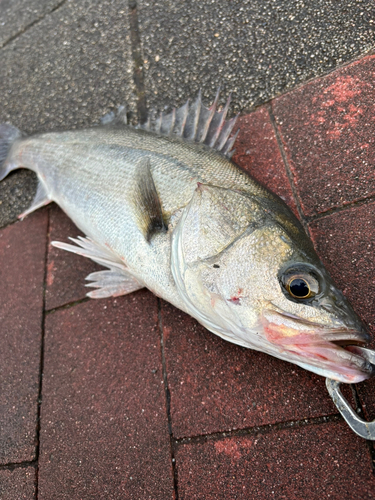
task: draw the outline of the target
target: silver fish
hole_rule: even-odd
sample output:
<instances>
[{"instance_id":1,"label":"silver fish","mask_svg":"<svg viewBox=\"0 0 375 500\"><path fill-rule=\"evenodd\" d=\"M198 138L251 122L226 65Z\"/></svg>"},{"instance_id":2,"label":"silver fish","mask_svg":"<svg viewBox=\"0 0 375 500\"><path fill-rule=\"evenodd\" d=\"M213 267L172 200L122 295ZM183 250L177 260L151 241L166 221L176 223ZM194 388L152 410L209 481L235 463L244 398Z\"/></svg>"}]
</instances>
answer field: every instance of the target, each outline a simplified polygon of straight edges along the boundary
<instances>
[{"instance_id":1,"label":"silver fish","mask_svg":"<svg viewBox=\"0 0 375 500\"><path fill-rule=\"evenodd\" d=\"M40 183L32 206L23 216L52 201L56 202L83 232L87 238L73 239L74 245L54 241L55 246L88 257L108 269L88 275L89 286L95 288L87 295L96 298L121 295L145 287L195 318L208 329L228 341L278 357L321 375L343 382L359 382L371 376L374 368L364 357L351 351L350 346L371 340L363 324L341 292L337 290L298 220L281 199L264 188L230 160L236 135L232 135L236 119L226 120L229 100L222 111L217 111L217 98L210 108L203 107L200 95L193 105L186 104L155 122L136 128L127 125L125 109L121 109L117 117L106 117L103 125L83 130L51 133L25 137L13 125L0 124L0 181L13 169L26 168L35 171Z\"/></svg>"}]
</instances>

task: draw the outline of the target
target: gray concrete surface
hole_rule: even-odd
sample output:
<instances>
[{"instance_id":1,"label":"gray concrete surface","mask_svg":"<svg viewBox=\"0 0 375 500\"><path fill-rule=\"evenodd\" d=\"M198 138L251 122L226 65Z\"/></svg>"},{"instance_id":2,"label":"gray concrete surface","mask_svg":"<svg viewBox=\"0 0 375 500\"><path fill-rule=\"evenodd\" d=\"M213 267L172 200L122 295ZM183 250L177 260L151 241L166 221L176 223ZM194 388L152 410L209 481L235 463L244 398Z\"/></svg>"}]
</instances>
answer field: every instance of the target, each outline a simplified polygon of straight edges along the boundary
<instances>
[{"instance_id":1,"label":"gray concrete surface","mask_svg":"<svg viewBox=\"0 0 375 500\"><path fill-rule=\"evenodd\" d=\"M1 0L0 7L0 47L4 46L7 43L13 38L20 34L33 24L50 12L57 8L64 0Z\"/></svg>"},{"instance_id":2,"label":"gray concrete surface","mask_svg":"<svg viewBox=\"0 0 375 500\"><path fill-rule=\"evenodd\" d=\"M305 3L301 0L232 0L228 2L213 0L192 1L160 0L155 1L137 0L61 0L0 0L0 43L6 43L0 51L0 122L11 122L26 133L83 127L97 122L100 117L124 102L133 115L148 106L159 110L182 103L202 88L207 102L211 100L219 84L223 85L223 94L233 91L233 110L246 111L312 77L329 71L371 49L375 42L375 6L372 0L325 1L316 0ZM32 174L16 172L0 185L0 227L10 223L28 206L35 190Z\"/></svg>"},{"instance_id":3,"label":"gray concrete surface","mask_svg":"<svg viewBox=\"0 0 375 500\"><path fill-rule=\"evenodd\" d=\"M145 84L148 103L151 107L162 107L182 102L188 97L194 96L201 87L207 97L212 98L219 84L223 87L224 93L233 92L234 110L242 112L262 103L306 80L327 72L369 50L375 43L375 3L371 0L328 1L324 0L234 0L229 1L205 0L187 2L172 0L139 0L139 23L142 42L145 70Z\"/></svg>"},{"instance_id":4,"label":"gray concrete surface","mask_svg":"<svg viewBox=\"0 0 375 500\"><path fill-rule=\"evenodd\" d=\"M28 134L44 131L78 128L94 124L108 111L123 103L127 103L129 111L135 111L135 98L128 11L128 5L120 0L83 0L79 2L68 1L60 8L36 24L1 50L0 105L0 122L10 122ZM31 176L16 172L0 186L0 227L9 223L28 206L35 190L35 182L30 182Z\"/></svg>"}]
</instances>

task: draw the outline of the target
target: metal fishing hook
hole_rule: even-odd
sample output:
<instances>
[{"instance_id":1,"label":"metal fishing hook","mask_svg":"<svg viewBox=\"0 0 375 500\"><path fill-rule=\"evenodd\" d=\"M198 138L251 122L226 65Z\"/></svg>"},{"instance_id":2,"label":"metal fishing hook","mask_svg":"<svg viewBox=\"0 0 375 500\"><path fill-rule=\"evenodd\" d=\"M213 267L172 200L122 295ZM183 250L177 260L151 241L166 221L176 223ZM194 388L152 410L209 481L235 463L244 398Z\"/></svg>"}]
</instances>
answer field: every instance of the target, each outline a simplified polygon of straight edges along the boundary
<instances>
[{"instance_id":1,"label":"metal fishing hook","mask_svg":"<svg viewBox=\"0 0 375 500\"><path fill-rule=\"evenodd\" d=\"M362 419L358 415L348 402L344 397L340 389L341 382L326 378L326 387L335 405L348 425L356 434L365 439L370 440L375 440L375 420L370 422ZM365 348L357 346L352 346L351 351L360 355L368 361L375 367L375 351Z\"/></svg>"}]
</instances>

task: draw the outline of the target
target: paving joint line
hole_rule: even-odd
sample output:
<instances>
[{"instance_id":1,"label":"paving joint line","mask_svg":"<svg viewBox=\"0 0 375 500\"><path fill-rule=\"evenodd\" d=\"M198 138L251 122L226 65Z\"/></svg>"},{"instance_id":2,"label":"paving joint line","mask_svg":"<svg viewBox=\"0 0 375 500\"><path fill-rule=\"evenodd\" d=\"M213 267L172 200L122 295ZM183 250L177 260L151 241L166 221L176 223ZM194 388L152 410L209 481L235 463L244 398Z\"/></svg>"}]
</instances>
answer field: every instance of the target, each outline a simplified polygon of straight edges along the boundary
<instances>
[{"instance_id":1,"label":"paving joint line","mask_svg":"<svg viewBox=\"0 0 375 500\"><path fill-rule=\"evenodd\" d=\"M276 423L274 424L267 424L241 429L237 429L229 431L217 432L212 433L180 438L174 438L174 445L177 446L184 444L204 443L210 440L218 440L225 439L229 437L235 437L248 436L260 434L262 435L274 431L292 428L309 426L310 425L321 425L330 422L344 421L339 413L337 414L335 414L317 417L313 417L294 421L294 420Z\"/></svg>"},{"instance_id":2,"label":"paving joint line","mask_svg":"<svg viewBox=\"0 0 375 500\"><path fill-rule=\"evenodd\" d=\"M130 40L131 38L131 54L134 66L133 77L136 90L137 100L137 119L140 124L146 122L148 113L147 112L147 107L144 78L144 69L142 53L141 41L138 18L138 8L136 0L129 0L128 4L129 10Z\"/></svg>"},{"instance_id":3,"label":"paving joint line","mask_svg":"<svg viewBox=\"0 0 375 500\"><path fill-rule=\"evenodd\" d=\"M68 0L62 0L62 1L50 10L51 11L46 12L36 19L27 25L22 29L15 34L10 37L1 45L0 46L0 50L6 47L6 46L25 33L31 28L37 24L41 21L64 5L67 1Z\"/></svg>"},{"instance_id":4,"label":"paving joint line","mask_svg":"<svg viewBox=\"0 0 375 500\"><path fill-rule=\"evenodd\" d=\"M280 98L313 82L325 78L336 71L344 68L354 63L358 62L365 57L375 55L375 44L365 51L355 56L351 59L347 61L341 63L319 75L315 75L305 80L300 82L295 85L284 89L277 93L266 102L247 107L245 105L241 114L247 114L255 111L263 106L271 104L273 100Z\"/></svg>"},{"instance_id":5,"label":"paving joint line","mask_svg":"<svg viewBox=\"0 0 375 500\"><path fill-rule=\"evenodd\" d=\"M58 311L68 309L75 306L89 301L94 299L90 299L90 297L84 297L84 298L76 300L76 301L69 302L65 304L49 309L45 310L45 315L49 315L54 313Z\"/></svg>"},{"instance_id":6,"label":"paving joint line","mask_svg":"<svg viewBox=\"0 0 375 500\"><path fill-rule=\"evenodd\" d=\"M365 413L358 393L356 384L350 384L350 386L352 393L355 405L355 409L357 413L358 414L363 418L365 417ZM375 450L373 441L369 440L366 440L366 442L370 456L371 464L372 468L372 472L375 476Z\"/></svg>"},{"instance_id":7,"label":"paving joint line","mask_svg":"<svg viewBox=\"0 0 375 500\"><path fill-rule=\"evenodd\" d=\"M47 230L45 252L45 259L43 283L43 293L42 316L41 333L40 356L39 377L38 400L37 418L36 439L36 447L35 454L36 458L35 479L35 499L38 500L39 472L40 443L41 423L42 388L43 384L44 361L45 339L45 328L46 310L45 312L46 298L47 281L48 263L49 238L50 230L50 209L47 212Z\"/></svg>"},{"instance_id":8,"label":"paving joint line","mask_svg":"<svg viewBox=\"0 0 375 500\"><path fill-rule=\"evenodd\" d=\"M160 298L157 299L158 309L158 323L160 335L161 351L162 362L163 380L164 389L165 393L167 414L168 424L168 429L170 440L170 445L171 461L173 477L173 483L174 491L175 495L174 500L178 500L178 482L176 466L174 443L172 428L172 422L170 408L170 403L171 399L168 384L166 365L165 356L165 350L164 335L162 319L161 314L161 302Z\"/></svg>"},{"instance_id":9,"label":"paving joint line","mask_svg":"<svg viewBox=\"0 0 375 500\"><path fill-rule=\"evenodd\" d=\"M5 464L0 464L0 470L8 470L12 471L16 469L24 469L30 467L34 467L34 469L37 465L37 459L33 459L35 460L28 461L16 462L12 462Z\"/></svg>"},{"instance_id":10,"label":"paving joint line","mask_svg":"<svg viewBox=\"0 0 375 500\"><path fill-rule=\"evenodd\" d=\"M366 197L361 198L340 206L330 208L323 212L318 213L311 216L306 216L306 222L308 223L323 219L323 218L328 217L334 214L344 212L342 211L353 209L351 208L360 207L366 205L375 201L375 193Z\"/></svg>"},{"instance_id":11,"label":"paving joint line","mask_svg":"<svg viewBox=\"0 0 375 500\"><path fill-rule=\"evenodd\" d=\"M268 104L267 103L266 108L268 111L270 119L275 135L278 147L284 164L287 175L291 188L293 196L301 222L308 235L309 234L308 227L301 205L298 194L298 191L294 181L294 177L286 155L282 140L281 135L277 126L275 118L272 107L272 102Z\"/></svg>"}]
</instances>

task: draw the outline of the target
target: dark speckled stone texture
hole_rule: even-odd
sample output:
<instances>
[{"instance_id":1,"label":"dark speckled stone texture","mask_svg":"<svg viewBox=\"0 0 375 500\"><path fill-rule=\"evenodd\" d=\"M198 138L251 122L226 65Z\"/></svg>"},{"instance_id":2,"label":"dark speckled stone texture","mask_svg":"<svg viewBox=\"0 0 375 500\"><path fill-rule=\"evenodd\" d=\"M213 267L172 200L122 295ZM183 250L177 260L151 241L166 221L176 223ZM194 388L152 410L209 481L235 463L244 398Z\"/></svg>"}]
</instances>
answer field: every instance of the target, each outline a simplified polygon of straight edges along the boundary
<instances>
[{"instance_id":1,"label":"dark speckled stone texture","mask_svg":"<svg viewBox=\"0 0 375 500\"><path fill-rule=\"evenodd\" d=\"M107 500L132 499L173 499L172 473L158 326L157 299L149 291L141 291L130 295L112 300L91 301L49 314L46 321L45 364L43 386L44 395L41 419L41 450L39 470L39 500L103 498Z\"/></svg>"},{"instance_id":2,"label":"dark speckled stone texture","mask_svg":"<svg viewBox=\"0 0 375 500\"><path fill-rule=\"evenodd\" d=\"M308 418L337 413L325 389L324 379L290 364L264 354L227 343L202 327L192 318L177 310L167 303L162 303L162 319L165 343L165 354L169 388L171 395L172 434L177 438L262 425L283 421Z\"/></svg>"},{"instance_id":3,"label":"dark speckled stone texture","mask_svg":"<svg viewBox=\"0 0 375 500\"><path fill-rule=\"evenodd\" d=\"M288 0L232 0L228 2L209 0L186 2L171 0L139 0L139 21L144 60L146 93L149 105L163 111L164 106L182 104L187 98L195 96L200 87L207 98L213 98L219 84L226 93L233 92L236 111L243 111L260 104L308 79L325 73L363 53L373 47L375 35L374 24L375 6L371 0L347 0L343 3L323 0Z\"/></svg>"},{"instance_id":4,"label":"dark speckled stone texture","mask_svg":"<svg viewBox=\"0 0 375 500\"><path fill-rule=\"evenodd\" d=\"M312 82L276 100L272 105L298 191L301 204L305 214L309 216L362 199L375 194L375 179L373 173L375 161L375 129L374 114L375 88L375 56L368 56L359 61L337 71L327 77Z\"/></svg>"},{"instance_id":5,"label":"dark speckled stone texture","mask_svg":"<svg viewBox=\"0 0 375 500\"><path fill-rule=\"evenodd\" d=\"M68 1L7 45L1 51L0 88L0 122L10 122L28 134L45 131L73 129L96 124L103 115L120 104L126 103L130 112L135 110L133 72L127 3L122 1L99 1L83 0L79 2ZM4 198L8 201L0 205L0 227L15 220L16 216L27 208L36 189L29 177L22 177L16 172L7 184L2 184L0 199ZM15 190L22 190L26 198L12 195ZM10 204L8 200L12 198L14 203ZM0 14L3 7L0 2Z\"/></svg>"},{"instance_id":6,"label":"dark speckled stone texture","mask_svg":"<svg viewBox=\"0 0 375 500\"><path fill-rule=\"evenodd\" d=\"M370 500L374 498L375 480L370 468L370 460L365 441L358 440L342 422L298 428L298 427L261 434L233 437L192 443L178 446L176 458L180 500L230 500L268 499L299 500L303 499L314 500L328 499L333 500L350 500L354 499Z\"/></svg>"},{"instance_id":7,"label":"dark speckled stone texture","mask_svg":"<svg viewBox=\"0 0 375 500\"><path fill-rule=\"evenodd\" d=\"M1 0L0 19L0 24L1 28L0 33L0 47L3 46L15 37L20 35L28 28L41 19L47 14L62 4L64 0Z\"/></svg>"},{"instance_id":8,"label":"dark speckled stone texture","mask_svg":"<svg viewBox=\"0 0 375 500\"><path fill-rule=\"evenodd\" d=\"M42 327L44 266L46 247L47 221L47 212L44 210L30 216L27 220L1 230L0 235L0 260L1 264L0 281L0 335L1 341L0 362L0 464L34 460L36 455L37 422L40 358Z\"/></svg>"},{"instance_id":9,"label":"dark speckled stone texture","mask_svg":"<svg viewBox=\"0 0 375 500\"><path fill-rule=\"evenodd\" d=\"M1 500L34 500L36 492L36 480L34 467L27 467L25 468L20 468L12 470L6 469L0 470L0 496Z\"/></svg>"}]
</instances>

